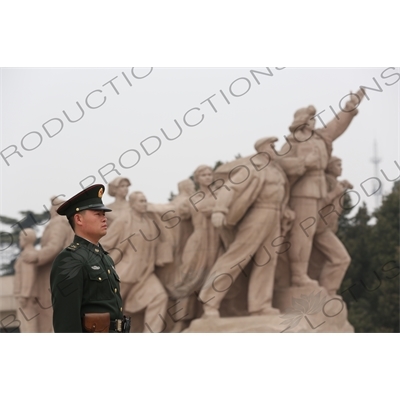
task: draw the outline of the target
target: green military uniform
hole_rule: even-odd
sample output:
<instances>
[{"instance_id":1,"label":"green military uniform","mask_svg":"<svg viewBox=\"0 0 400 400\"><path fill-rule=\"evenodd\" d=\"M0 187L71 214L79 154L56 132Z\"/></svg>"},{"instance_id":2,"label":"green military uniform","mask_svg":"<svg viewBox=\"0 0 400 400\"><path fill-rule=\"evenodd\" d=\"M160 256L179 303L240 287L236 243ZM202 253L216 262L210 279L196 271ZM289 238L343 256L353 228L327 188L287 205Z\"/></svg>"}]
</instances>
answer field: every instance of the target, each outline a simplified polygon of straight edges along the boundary
<instances>
[{"instance_id":1,"label":"green military uniform","mask_svg":"<svg viewBox=\"0 0 400 400\"><path fill-rule=\"evenodd\" d=\"M53 263L50 279L53 309L53 323L54 331L66 333L73 332L129 332L129 321L123 316L122 301L120 290L119 278L112 259L100 244L96 245L82 237L75 235L74 241L57 256ZM93 210L112 211L103 204L101 199L104 192L104 185L93 185L74 196L59 207L57 213L72 219L76 213L87 210Z\"/></svg>"},{"instance_id":2,"label":"green military uniform","mask_svg":"<svg viewBox=\"0 0 400 400\"><path fill-rule=\"evenodd\" d=\"M110 313L110 320L123 319L122 300L120 294L119 278L115 269L113 261L100 245L96 246L79 236L75 236L73 243L61 252L54 261L50 278L54 313L53 324L55 332L82 332L82 317L88 313Z\"/></svg>"}]
</instances>

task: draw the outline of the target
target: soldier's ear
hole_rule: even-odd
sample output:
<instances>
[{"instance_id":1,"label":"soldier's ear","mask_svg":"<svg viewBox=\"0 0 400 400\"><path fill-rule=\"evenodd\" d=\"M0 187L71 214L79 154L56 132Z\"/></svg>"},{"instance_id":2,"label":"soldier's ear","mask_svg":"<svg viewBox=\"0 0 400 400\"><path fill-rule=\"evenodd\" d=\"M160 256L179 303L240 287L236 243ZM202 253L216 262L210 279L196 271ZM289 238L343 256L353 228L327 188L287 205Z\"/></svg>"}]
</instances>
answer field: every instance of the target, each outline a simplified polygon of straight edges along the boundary
<instances>
[{"instance_id":1,"label":"soldier's ear","mask_svg":"<svg viewBox=\"0 0 400 400\"><path fill-rule=\"evenodd\" d=\"M77 213L74 215L74 219L75 225L80 226L82 226L83 219L83 215L81 213Z\"/></svg>"}]
</instances>

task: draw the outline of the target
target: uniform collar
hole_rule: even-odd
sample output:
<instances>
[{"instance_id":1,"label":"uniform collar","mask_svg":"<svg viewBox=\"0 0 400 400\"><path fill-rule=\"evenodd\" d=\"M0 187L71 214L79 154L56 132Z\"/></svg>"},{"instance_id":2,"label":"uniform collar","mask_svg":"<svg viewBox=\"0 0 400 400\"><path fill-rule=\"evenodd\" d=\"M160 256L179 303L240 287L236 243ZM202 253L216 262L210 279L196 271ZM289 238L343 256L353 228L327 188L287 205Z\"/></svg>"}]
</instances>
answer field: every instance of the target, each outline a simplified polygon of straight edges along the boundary
<instances>
[{"instance_id":1,"label":"uniform collar","mask_svg":"<svg viewBox=\"0 0 400 400\"><path fill-rule=\"evenodd\" d=\"M74 244L78 246L83 246L87 248L93 252L97 254L101 252L102 253L108 254L109 253L105 251L100 244L96 245L86 239L81 237L77 235L75 235L74 240Z\"/></svg>"}]
</instances>

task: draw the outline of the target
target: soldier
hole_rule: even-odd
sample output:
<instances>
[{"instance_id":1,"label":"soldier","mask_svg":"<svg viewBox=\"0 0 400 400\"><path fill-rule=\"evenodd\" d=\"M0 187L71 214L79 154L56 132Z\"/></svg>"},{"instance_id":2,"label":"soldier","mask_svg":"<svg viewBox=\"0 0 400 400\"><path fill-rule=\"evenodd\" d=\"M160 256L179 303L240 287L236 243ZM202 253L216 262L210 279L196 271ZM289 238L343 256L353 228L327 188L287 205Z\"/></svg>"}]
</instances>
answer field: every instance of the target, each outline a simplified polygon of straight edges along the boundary
<instances>
[{"instance_id":1,"label":"soldier","mask_svg":"<svg viewBox=\"0 0 400 400\"><path fill-rule=\"evenodd\" d=\"M112 260L99 244L99 240L107 234L107 220L105 212L112 211L103 205L102 198L104 191L104 185L94 185L85 189L61 205L57 210L57 214L66 216L75 234L73 243L62 251L56 258L53 264L50 279L53 307L53 326L55 332L129 332L130 321L123 316L122 302L120 291L119 278Z\"/></svg>"}]
</instances>

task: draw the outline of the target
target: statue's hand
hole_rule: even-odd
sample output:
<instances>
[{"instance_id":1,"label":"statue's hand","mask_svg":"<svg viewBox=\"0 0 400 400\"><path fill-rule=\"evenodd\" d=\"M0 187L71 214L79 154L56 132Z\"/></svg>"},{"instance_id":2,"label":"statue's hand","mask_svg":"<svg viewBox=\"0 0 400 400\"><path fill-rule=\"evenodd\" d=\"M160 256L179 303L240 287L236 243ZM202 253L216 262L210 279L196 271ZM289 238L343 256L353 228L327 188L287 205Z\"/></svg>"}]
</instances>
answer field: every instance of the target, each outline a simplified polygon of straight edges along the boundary
<instances>
[{"instance_id":1,"label":"statue's hand","mask_svg":"<svg viewBox=\"0 0 400 400\"><path fill-rule=\"evenodd\" d=\"M25 250L22 256L22 260L25 262L30 263L34 263L38 262L38 251L36 250Z\"/></svg>"},{"instance_id":2,"label":"statue's hand","mask_svg":"<svg viewBox=\"0 0 400 400\"><path fill-rule=\"evenodd\" d=\"M309 153L305 159L305 166L307 170L318 169L320 164L320 155L317 148L315 146L310 153Z\"/></svg>"},{"instance_id":3,"label":"statue's hand","mask_svg":"<svg viewBox=\"0 0 400 400\"><path fill-rule=\"evenodd\" d=\"M224 214L220 212L216 212L212 214L211 221L215 228L219 228L225 225L226 220Z\"/></svg>"},{"instance_id":4,"label":"statue's hand","mask_svg":"<svg viewBox=\"0 0 400 400\"><path fill-rule=\"evenodd\" d=\"M23 297L20 297L19 299L19 303L20 307L24 308L27 304L27 298Z\"/></svg>"},{"instance_id":5,"label":"statue's hand","mask_svg":"<svg viewBox=\"0 0 400 400\"><path fill-rule=\"evenodd\" d=\"M358 99L361 103L361 101L364 97L365 95L365 91L360 88L356 93L357 97L358 95L357 101Z\"/></svg>"},{"instance_id":6,"label":"statue's hand","mask_svg":"<svg viewBox=\"0 0 400 400\"><path fill-rule=\"evenodd\" d=\"M300 158L298 159L297 170L296 168L297 175L301 176L305 174L307 170L307 168L305 160Z\"/></svg>"},{"instance_id":7,"label":"statue's hand","mask_svg":"<svg viewBox=\"0 0 400 400\"><path fill-rule=\"evenodd\" d=\"M207 207L203 209L201 209L201 213L206 217L208 218L211 217L212 213L212 209L211 207Z\"/></svg>"},{"instance_id":8,"label":"statue's hand","mask_svg":"<svg viewBox=\"0 0 400 400\"><path fill-rule=\"evenodd\" d=\"M348 181L346 180L342 180L344 181L340 181L340 183L343 187L343 188L347 190L348 189L353 189L353 185Z\"/></svg>"},{"instance_id":9,"label":"statue's hand","mask_svg":"<svg viewBox=\"0 0 400 400\"><path fill-rule=\"evenodd\" d=\"M361 89L359 89L354 95L351 91L350 94L350 100L346 103L345 110L343 111L349 112L353 112L356 114L358 113L358 109L357 109L363 98L365 94L365 92Z\"/></svg>"}]
</instances>

